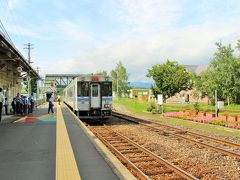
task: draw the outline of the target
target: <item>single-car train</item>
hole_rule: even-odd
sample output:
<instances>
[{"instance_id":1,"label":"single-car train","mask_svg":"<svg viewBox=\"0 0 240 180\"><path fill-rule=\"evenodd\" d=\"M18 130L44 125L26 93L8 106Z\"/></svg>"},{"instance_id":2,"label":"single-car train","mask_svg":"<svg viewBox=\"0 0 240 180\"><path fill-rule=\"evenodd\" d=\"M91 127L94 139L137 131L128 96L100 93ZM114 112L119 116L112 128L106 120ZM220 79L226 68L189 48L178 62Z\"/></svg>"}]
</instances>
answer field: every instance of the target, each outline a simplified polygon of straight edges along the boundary
<instances>
[{"instance_id":1,"label":"single-car train","mask_svg":"<svg viewBox=\"0 0 240 180\"><path fill-rule=\"evenodd\" d=\"M112 81L109 76L99 75L86 74L82 74L74 79L63 91L64 102L78 115L80 119L108 118L111 117L112 111Z\"/></svg>"}]
</instances>

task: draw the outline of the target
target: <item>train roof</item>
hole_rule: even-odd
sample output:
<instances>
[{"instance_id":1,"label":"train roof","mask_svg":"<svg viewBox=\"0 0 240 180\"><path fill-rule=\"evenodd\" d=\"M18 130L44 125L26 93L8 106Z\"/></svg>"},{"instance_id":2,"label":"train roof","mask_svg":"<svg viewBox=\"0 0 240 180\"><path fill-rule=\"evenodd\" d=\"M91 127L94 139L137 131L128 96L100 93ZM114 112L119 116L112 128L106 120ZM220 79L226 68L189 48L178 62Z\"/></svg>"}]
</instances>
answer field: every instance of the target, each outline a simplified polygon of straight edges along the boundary
<instances>
[{"instance_id":1,"label":"train roof","mask_svg":"<svg viewBox=\"0 0 240 180\"><path fill-rule=\"evenodd\" d=\"M98 81L102 82L105 81L109 81L111 82L112 80L110 76L103 75L89 74L82 74L78 76L77 79L79 81L91 81L91 82L93 81L98 82Z\"/></svg>"}]
</instances>

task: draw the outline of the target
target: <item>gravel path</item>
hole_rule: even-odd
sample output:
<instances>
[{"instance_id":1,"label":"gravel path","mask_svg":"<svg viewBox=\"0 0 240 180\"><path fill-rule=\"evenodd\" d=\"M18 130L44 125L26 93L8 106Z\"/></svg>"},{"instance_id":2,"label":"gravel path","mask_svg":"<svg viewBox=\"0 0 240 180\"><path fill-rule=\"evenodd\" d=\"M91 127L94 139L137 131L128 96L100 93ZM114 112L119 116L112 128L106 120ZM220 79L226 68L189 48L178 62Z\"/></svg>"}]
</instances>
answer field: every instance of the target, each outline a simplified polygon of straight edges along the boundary
<instances>
[{"instance_id":1,"label":"gravel path","mask_svg":"<svg viewBox=\"0 0 240 180\"><path fill-rule=\"evenodd\" d=\"M114 117L114 121L110 120L108 122L114 130L138 142L143 145L150 150L173 163L174 164L179 166L195 176L205 180L206 179L236 179L236 180L240 178L240 159L235 158L220 154L212 151L184 141L182 140L178 140L173 137L163 133L161 135L146 128L140 125L135 125L124 122L121 120L117 120ZM118 106L118 111L126 114L135 115L129 112L128 112L126 108ZM240 142L239 140L232 137L223 137L228 140ZM202 134L211 135L219 138L219 136L210 134L209 133L201 132ZM189 130L194 131L191 129L187 128L184 130Z\"/></svg>"},{"instance_id":2,"label":"gravel path","mask_svg":"<svg viewBox=\"0 0 240 180\"><path fill-rule=\"evenodd\" d=\"M239 137L225 136L212 133L210 133L206 131L195 129L183 126L179 127L181 126L165 123L167 122L162 122L160 123L170 125L174 127L181 128L182 130L194 132L199 133L213 137L223 139L227 141L230 141L235 143L240 144L240 139ZM149 116L148 114L144 115L143 114L139 115L138 113L134 113L130 111L123 105L114 105L114 110L118 111L117 112L132 116L138 117L143 119L152 120L156 121L156 117L152 117L151 114ZM209 126L215 128L222 128L222 127L212 125L208 124L204 124L205 126ZM227 131L240 131L238 130L237 130L229 128L224 128ZM170 119L172 118L167 118Z\"/></svg>"}]
</instances>

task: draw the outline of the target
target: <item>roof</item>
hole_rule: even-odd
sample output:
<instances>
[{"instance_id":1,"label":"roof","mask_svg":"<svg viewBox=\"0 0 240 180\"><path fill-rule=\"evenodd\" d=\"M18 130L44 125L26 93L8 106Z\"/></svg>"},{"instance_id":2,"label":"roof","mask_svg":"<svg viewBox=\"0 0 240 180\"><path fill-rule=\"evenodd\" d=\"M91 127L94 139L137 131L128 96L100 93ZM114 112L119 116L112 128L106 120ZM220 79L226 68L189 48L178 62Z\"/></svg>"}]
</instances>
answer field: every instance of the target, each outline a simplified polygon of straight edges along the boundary
<instances>
[{"instance_id":1,"label":"roof","mask_svg":"<svg viewBox=\"0 0 240 180\"><path fill-rule=\"evenodd\" d=\"M33 69L31 65L27 63L26 59L24 57L18 50L13 43L8 40L6 36L0 32L0 63L3 64L9 64L9 63L13 64L16 68L17 70L17 67L21 66L23 71L26 72L30 73L30 76L40 79L40 77L38 73Z\"/></svg>"}]
</instances>

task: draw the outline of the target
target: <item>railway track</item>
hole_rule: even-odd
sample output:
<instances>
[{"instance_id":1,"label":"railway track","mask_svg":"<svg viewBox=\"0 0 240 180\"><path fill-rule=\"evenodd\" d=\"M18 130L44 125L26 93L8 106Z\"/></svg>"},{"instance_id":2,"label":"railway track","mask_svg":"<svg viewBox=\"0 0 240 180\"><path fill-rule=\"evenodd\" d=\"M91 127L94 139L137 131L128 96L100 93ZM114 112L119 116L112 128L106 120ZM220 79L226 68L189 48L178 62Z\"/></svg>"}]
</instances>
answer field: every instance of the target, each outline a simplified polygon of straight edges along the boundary
<instances>
[{"instance_id":1,"label":"railway track","mask_svg":"<svg viewBox=\"0 0 240 180\"><path fill-rule=\"evenodd\" d=\"M133 174L139 179L195 179L199 179L185 171L174 165L150 151L128 138L118 133L113 131L105 126L88 126L91 131L112 151Z\"/></svg>"},{"instance_id":2,"label":"railway track","mask_svg":"<svg viewBox=\"0 0 240 180\"><path fill-rule=\"evenodd\" d=\"M187 141L188 142L207 148L214 151L240 159L240 145L235 143L230 142L220 139L215 138L197 133L188 131L183 131L182 129L174 127L157 122L155 122L138 118L114 112L113 116L124 119L130 121L134 123L140 124L146 127L151 129L151 130L161 134L164 132L164 133L172 136L178 139Z\"/></svg>"}]
</instances>

